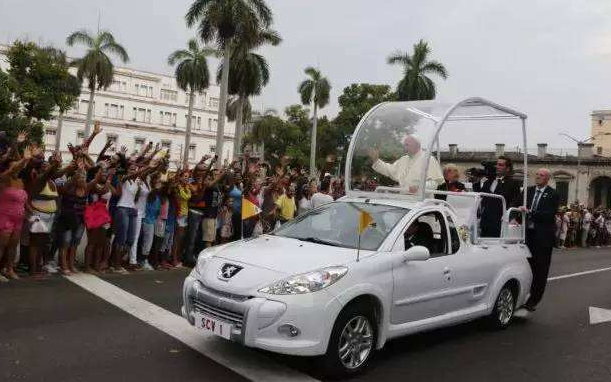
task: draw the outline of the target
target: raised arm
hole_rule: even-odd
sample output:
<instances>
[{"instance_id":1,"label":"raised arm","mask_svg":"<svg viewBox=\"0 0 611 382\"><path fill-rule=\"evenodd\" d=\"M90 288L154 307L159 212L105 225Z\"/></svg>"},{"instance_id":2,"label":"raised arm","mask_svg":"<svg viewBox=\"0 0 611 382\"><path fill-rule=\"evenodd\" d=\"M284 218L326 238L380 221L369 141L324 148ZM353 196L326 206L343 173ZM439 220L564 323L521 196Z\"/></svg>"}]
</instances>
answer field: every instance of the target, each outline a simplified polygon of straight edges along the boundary
<instances>
[{"instance_id":1,"label":"raised arm","mask_svg":"<svg viewBox=\"0 0 611 382\"><path fill-rule=\"evenodd\" d=\"M82 147L88 148L91 143L93 140L102 130L100 126L100 122L99 121L95 121L93 130L90 136L86 139L82 145Z\"/></svg>"}]
</instances>

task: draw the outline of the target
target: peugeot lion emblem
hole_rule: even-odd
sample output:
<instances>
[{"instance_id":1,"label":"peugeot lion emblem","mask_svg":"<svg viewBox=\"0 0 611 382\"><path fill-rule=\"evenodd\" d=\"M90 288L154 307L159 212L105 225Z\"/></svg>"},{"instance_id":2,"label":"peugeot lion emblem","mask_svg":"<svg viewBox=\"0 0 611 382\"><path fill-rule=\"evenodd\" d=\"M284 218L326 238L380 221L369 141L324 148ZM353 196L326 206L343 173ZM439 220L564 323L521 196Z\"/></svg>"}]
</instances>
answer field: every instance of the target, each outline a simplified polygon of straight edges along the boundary
<instances>
[{"instance_id":1,"label":"peugeot lion emblem","mask_svg":"<svg viewBox=\"0 0 611 382\"><path fill-rule=\"evenodd\" d=\"M225 263L221 268L218 273L218 277L220 280L227 281L234 276L241 270L244 268L235 264Z\"/></svg>"}]
</instances>

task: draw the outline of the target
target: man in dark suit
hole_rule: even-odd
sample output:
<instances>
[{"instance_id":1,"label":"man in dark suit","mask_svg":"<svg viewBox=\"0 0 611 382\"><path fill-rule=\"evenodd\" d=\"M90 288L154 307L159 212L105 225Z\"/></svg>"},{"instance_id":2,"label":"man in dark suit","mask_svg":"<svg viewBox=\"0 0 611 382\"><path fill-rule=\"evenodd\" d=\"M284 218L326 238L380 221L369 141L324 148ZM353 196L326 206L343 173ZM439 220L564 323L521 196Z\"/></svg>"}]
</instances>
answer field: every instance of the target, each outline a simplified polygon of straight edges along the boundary
<instances>
[{"instance_id":1,"label":"man in dark suit","mask_svg":"<svg viewBox=\"0 0 611 382\"><path fill-rule=\"evenodd\" d=\"M521 210L527 213L526 243L530 251L532 256L529 260L533 275L533 279L530 297L525 306L528 311L534 311L536 306L540 301L543 295L547 281L553 247L555 240L555 215L559 207L559 195L553 188L548 185L550 177L550 171L544 168L537 170L536 177L536 185L528 187L527 192L527 206L522 206Z\"/></svg>"},{"instance_id":2,"label":"man in dark suit","mask_svg":"<svg viewBox=\"0 0 611 382\"><path fill-rule=\"evenodd\" d=\"M484 184L481 192L494 194L502 196L505 200L506 204L506 208L512 207L516 207L520 205L520 187L518 182L514 181L511 177L513 173L513 166L509 157L501 156L497 159L496 170L496 178L488 179ZM502 207L501 199L488 197L483 197L481 204L481 218L480 222L481 232L481 237L500 237L502 222L502 218L505 212Z\"/></svg>"}]
</instances>

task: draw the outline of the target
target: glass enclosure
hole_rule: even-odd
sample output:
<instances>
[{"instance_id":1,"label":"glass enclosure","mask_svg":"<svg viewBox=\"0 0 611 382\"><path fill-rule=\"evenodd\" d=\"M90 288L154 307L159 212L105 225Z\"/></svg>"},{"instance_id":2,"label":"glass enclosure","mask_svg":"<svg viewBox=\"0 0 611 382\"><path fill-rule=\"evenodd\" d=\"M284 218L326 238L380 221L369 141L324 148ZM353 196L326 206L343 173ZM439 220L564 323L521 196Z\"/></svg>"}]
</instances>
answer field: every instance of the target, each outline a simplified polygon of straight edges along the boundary
<instances>
[{"instance_id":1,"label":"glass enclosure","mask_svg":"<svg viewBox=\"0 0 611 382\"><path fill-rule=\"evenodd\" d=\"M350 145L346 166L346 193L363 192L392 192L423 199L426 195L426 190L435 190L444 181L440 151L447 150L449 143L464 142L463 145L476 144L493 146L495 141L507 142L512 147L526 147L525 129L524 125L525 115L480 98L471 98L453 105L434 101L389 102L381 104L373 108L361 121L354 132Z\"/></svg>"}]
</instances>

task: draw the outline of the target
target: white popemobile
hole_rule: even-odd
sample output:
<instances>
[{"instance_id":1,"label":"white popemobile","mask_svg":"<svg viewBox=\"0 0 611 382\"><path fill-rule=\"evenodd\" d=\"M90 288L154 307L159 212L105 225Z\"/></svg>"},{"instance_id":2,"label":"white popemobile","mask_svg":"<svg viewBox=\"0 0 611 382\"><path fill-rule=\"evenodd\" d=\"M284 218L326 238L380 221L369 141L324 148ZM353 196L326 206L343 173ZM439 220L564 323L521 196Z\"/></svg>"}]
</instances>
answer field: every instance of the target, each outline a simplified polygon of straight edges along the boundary
<instances>
[{"instance_id":1,"label":"white popemobile","mask_svg":"<svg viewBox=\"0 0 611 382\"><path fill-rule=\"evenodd\" d=\"M504 206L504 200L497 195L469 192L458 193L435 191L439 160L429 154L435 150L439 156L439 135L443 126L454 129L458 123L509 120L521 122L523 143L526 148L525 115L479 98L471 98L451 106L429 101L383 103L372 109L357 126L350 145L346 165L346 196L296 218L270 234L206 249L200 253L196 266L184 282L182 314L192 325L243 345L289 355L321 357L329 375L349 375L362 371L376 349L382 348L388 339L485 317L497 328L509 326L516 309L524 304L529 294L532 276L528 261L530 254L524 242L524 228L509 220L509 213L520 213L511 207L503 218L501 238L479 237L478 214L482 200L489 198ZM362 211L369 214L375 222L358 237L357 230ZM387 174L372 189L370 181L377 173ZM382 161L371 164L372 148ZM524 149L524 187L526 183L526 153ZM400 188L381 185L399 183Z\"/></svg>"}]
</instances>

